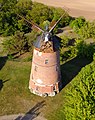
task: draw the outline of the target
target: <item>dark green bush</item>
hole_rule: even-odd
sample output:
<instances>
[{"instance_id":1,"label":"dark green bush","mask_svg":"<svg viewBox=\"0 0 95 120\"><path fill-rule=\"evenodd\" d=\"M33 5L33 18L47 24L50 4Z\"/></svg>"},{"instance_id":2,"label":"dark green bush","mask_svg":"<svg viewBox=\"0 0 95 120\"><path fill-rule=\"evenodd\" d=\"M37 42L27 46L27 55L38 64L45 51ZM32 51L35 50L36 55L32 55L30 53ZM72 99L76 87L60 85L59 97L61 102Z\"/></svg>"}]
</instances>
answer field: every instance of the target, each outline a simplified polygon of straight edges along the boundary
<instances>
[{"instance_id":1,"label":"dark green bush","mask_svg":"<svg viewBox=\"0 0 95 120\"><path fill-rule=\"evenodd\" d=\"M64 104L63 111L65 114L66 120L94 120L95 116L95 66L94 68L95 64L93 61L93 63L83 68L79 74L74 78L68 90L67 88L66 95L66 100Z\"/></svg>"}]
</instances>

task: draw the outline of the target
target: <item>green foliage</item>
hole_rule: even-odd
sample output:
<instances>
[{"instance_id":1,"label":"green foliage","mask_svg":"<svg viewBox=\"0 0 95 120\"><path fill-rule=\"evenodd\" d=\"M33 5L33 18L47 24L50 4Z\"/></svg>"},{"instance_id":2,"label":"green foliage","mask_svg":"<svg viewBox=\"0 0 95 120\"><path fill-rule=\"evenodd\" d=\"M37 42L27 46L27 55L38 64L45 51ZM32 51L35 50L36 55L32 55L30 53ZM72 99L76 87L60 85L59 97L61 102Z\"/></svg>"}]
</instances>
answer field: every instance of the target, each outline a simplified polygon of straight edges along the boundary
<instances>
[{"instance_id":1,"label":"green foliage","mask_svg":"<svg viewBox=\"0 0 95 120\"><path fill-rule=\"evenodd\" d=\"M32 10L32 5L33 5L31 0L18 0L17 4L16 5L17 9L17 13L25 16L26 14L27 16L28 12Z\"/></svg>"},{"instance_id":2,"label":"green foliage","mask_svg":"<svg viewBox=\"0 0 95 120\"><path fill-rule=\"evenodd\" d=\"M51 19L52 16L51 15L53 14L51 10L48 6L42 5L44 4L34 2L33 5L32 10L28 12L28 15L35 23L40 24L44 22L46 20L51 20L52 18Z\"/></svg>"},{"instance_id":3,"label":"green foliage","mask_svg":"<svg viewBox=\"0 0 95 120\"><path fill-rule=\"evenodd\" d=\"M93 55L93 59L95 62L95 52Z\"/></svg>"},{"instance_id":4,"label":"green foliage","mask_svg":"<svg viewBox=\"0 0 95 120\"><path fill-rule=\"evenodd\" d=\"M33 2L33 4L31 0L5 0L7 1L3 0L0 0L0 6L1 4L0 9L0 35L7 36L13 35L17 30L18 32L18 30L22 32L27 33L31 31L31 27L30 24L25 23L25 21L23 19L19 18L18 14L22 16L27 17L25 18L31 21L32 20L39 25L42 26L43 22L47 20L47 21L51 22L53 20L58 20L60 16L64 13L64 10L60 8L57 8L49 7L40 3ZM67 25L69 22L71 18L70 18L67 13L62 20L60 22L59 26Z\"/></svg>"},{"instance_id":5,"label":"green foliage","mask_svg":"<svg viewBox=\"0 0 95 120\"><path fill-rule=\"evenodd\" d=\"M78 39L80 40L75 40L71 38L64 36L62 37L60 38L62 38L61 42L60 53L60 60L63 61L69 59L71 59L77 56L80 57L86 58L92 60L93 58L93 56L95 52L95 44L94 43L92 44L87 44L82 40Z\"/></svg>"},{"instance_id":6,"label":"green foliage","mask_svg":"<svg viewBox=\"0 0 95 120\"><path fill-rule=\"evenodd\" d=\"M29 11L31 4L32 6L32 1L30 0L21 2L20 0L17 2L17 0L2 0L0 3L1 3L0 16L0 34L4 34L2 35L7 36L12 35L18 30L25 32L28 32L30 30L26 25L23 20L18 20L17 14L26 15L28 13L28 9Z\"/></svg>"},{"instance_id":7,"label":"green foliage","mask_svg":"<svg viewBox=\"0 0 95 120\"><path fill-rule=\"evenodd\" d=\"M13 34L16 29L16 25L15 27L16 24L15 17L15 10L14 6L16 5L17 1L18 0L9 0L11 1L7 0L0 0L0 5L1 3L0 10L0 34L7 35Z\"/></svg>"},{"instance_id":8,"label":"green foliage","mask_svg":"<svg viewBox=\"0 0 95 120\"><path fill-rule=\"evenodd\" d=\"M92 44L87 44L83 41L77 40L75 45L75 49L77 49L77 55L80 57L85 57L89 59L93 59L93 55L95 52L95 44L91 45Z\"/></svg>"},{"instance_id":9,"label":"green foliage","mask_svg":"<svg viewBox=\"0 0 95 120\"><path fill-rule=\"evenodd\" d=\"M8 54L14 53L17 52L20 54L24 53L23 52L28 50L28 45L27 40L24 34L24 33L17 31L14 36L7 39L3 42L4 49L8 52Z\"/></svg>"},{"instance_id":10,"label":"green foliage","mask_svg":"<svg viewBox=\"0 0 95 120\"><path fill-rule=\"evenodd\" d=\"M43 28L43 30L45 30L46 31L46 29L48 30L50 25L50 22L47 20L42 23L41 28ZM47 27L47 28L46 27Z\"/></svg>"},{"instance_id":11,"label":"green foliage","mask_svg":"<svg viewBox=\"0 0 95 120\"><path fill-rule=\"evenodd\" d=\"M25 34L25 35L27 39L28 45L28 49L31 53L32 55L33 48L33 44L39 34L40 33L35 32L37 31L32 30L32 32L30 33Z\"/></svg>"},{"instance_id":12,"label":"green foliage","mask_svg":"<svg viewBox=\"0 0 95 120\"><path fill-rule=\"evenodd\" d=\"M70 27L73 28L74 31L79 34L80 38L85 39L90 38L94 38L95 40L95 21L91 22L85 20L84 18L80 17L78 18L77 18L70 23Z\"/></svg>"},{"instance_id":13,"label":"green foliage","mask_svg":"<svg viewBox=\"0 0 95 120\"><path fill-rule=\"evenodd\" d=\"M72 39L68 37L64 35L64 36L59 37L61 38L61 47L67 47L69 42L69 41Z\"/></svg>"},{"instance_id":14,"label":"green foliage","mask_svg":"<svg viewBox=\"0 0 95 120\"><path fill-rule=\"evenodd\" d=\"M63 18L61 19L59 25L57 26L63 27L69 24L72 19L68 14L67 12L60 8L52 8L54 16L53 14L53 18L52 21L56 21L64 14Z\"/></svg>"},{"instance_id":15,"label":"green foliage","mask_svg":"<svg viewBox=\"0 0 95 120\"><path fill-rule=\"evenodd\" d=\"M90 38L94 38L95 40L95 21L91 22L85 22L83 26L82 25L81 30L80 28L78 33L80 36L81 37L85 39Z\"/></svg>"},{"instance_id":16,"label":"green foliage","mask_svg":"<svg viewBox=\"0 0 95 120\"><path fill-rule=\"evenodd\" d=\"M73 28L76 33L78 33L80 28L84 25L85 21L86 20L82 17L78 17L80 18L77 18L70 23L70 27Z\"/></svg>"},{"instance_id":17,"label":"green foliage","mask_svg":"<svg viewBox=\"0 0 95 120\"><path fill-rule=\"evenodd\" d=\"M68 88L66 94L65 98L66 96L66 101L63 108L63 112L65 112L65 116L66 118L64 119L69 120L94 120L95 116L95 66L94 68L95 64L93 61L93 63L89 65L82 69L82 70L78 75L78 76L74 78L72 83L70 87L69 86L69 90Z\"/></svg>"},{"instance_id":18,"label":"green foliage","mask_svg":"<svg viewBox=\"0 0 95 120\"><path fill-rule=\"evenodd\" d=\"M76 56L75 50L73 44L75 44L71 41L74 41L75 40L71 38L66 36L61 36L60 50L60 60L61 62L68 59ZM70 42L72 43L70 44L69 45Z\"/></svg>"}]
</instances>

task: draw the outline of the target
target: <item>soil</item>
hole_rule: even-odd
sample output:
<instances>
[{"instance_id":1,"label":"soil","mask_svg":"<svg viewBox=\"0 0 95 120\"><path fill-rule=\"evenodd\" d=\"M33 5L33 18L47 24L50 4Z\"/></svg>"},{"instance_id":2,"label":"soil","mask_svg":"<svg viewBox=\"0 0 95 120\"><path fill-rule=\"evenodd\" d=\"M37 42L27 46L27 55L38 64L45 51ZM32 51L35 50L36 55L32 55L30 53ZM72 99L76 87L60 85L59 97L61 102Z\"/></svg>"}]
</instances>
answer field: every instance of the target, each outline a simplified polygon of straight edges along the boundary
<instances>
[{"instance_id":1,"label":"soil","mask_svg":"<svg viewBox=\"0 0 95 120\"><path fill-rule=\"evenodd\" d=\"M0 116L0 120L48 120L46 119L42 116L38 115L40 116L35 117L29 114L26 115L22 114L13 114L15 115L10 115Z\"/></svg>"},{"instance_id":2,"label":"soil","mask_svg":"<svg viewBox=\"0 0 95 120\"><path fill-rule=\"evenodd\" d=\"M45 0L32 0L38 2L43 3L50 6L59 7L65 8L66 10L69 9L69 12L68 12L70 16L76 17L83 16L88 20L92 20L91 21L95 19L95 0L47 0L49 1Z\"/></svg>"}]
</instances>

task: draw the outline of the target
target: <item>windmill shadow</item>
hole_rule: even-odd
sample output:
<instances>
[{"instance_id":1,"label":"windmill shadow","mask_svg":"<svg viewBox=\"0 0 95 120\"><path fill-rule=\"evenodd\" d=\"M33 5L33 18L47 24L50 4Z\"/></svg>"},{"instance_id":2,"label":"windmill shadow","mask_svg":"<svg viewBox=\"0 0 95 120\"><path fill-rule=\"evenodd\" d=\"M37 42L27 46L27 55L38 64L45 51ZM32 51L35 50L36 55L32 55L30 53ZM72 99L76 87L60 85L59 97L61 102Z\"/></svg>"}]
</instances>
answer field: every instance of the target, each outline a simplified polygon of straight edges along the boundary
<instances>
[{"instance_id":1,"label":"windmill shadow","mask_svg":"<svg viewBox=\"0 0 95 120\"><path fill-rule=\"evenodd\" d=\"M0 79L0 91L1 91L3 87L5 82L9 81L10 80L6 80L4 81Z\"/></svg>"},{"instance_id":2,"label":"windmill shadow","mask_svg":"<svg viewBox=\"0 0 95 120\"><path fill-rule=\"evenodd\" d=\"M32 120L37 117L40 113L40 109L44 106L45 106L45 101L44 100L40 102L39 102L31 109L22 117L23 116L19 116L14 120Z\"/></svg>"},{"instance_id":3,"label":"windmill shadow","mask_svg":"<svg viewBox=\"0 0 95 120\"><path fill-rule=\"evenodd\" d=\"M4 57L0 57L0 71L2 69L5 64L7 60L7 56L2 56Z\"/></svg>"},{"instance_id":4,"label":"windmill shadow","mask_svg":"<svg viewBox=\"0 0 95 120\"><path fill-rule=\"evenodd\" d=\"M64 64L61 65L61 69L62 83L62 88L64 88L68 83L72 81L72 80L81 70L81 69L93 61L91 60L89 60L85 58L81 58L77 57L69 61Z\"/></svg>"}]
</instances>

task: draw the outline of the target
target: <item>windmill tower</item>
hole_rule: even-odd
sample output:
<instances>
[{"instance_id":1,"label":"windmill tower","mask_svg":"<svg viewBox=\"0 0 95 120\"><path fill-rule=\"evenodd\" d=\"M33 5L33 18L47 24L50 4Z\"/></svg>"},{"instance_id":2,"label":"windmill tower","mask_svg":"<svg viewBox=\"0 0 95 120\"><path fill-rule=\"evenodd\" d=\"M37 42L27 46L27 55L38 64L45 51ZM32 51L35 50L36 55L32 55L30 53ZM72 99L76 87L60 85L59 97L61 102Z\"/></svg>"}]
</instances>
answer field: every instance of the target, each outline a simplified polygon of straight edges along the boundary
<instances>
[{"instance_id":1,"label":"windmill tower","mask_svg":"<svg viewBox=\"0 0 95 120\"><path fill-rule=\"evenodd\" d=\"M34 48L33 55L31 71L29 84L29 88L31 92L40 96L55 96L55 94L59 93L59 92L61 85L61 77L60 66L60 62L59 45L59 41L57 36L52 35L52 32L55 27L59 22L63 16L63 14L60 18L49 31L43 31L40 27L36 26L39 29L43 32L41 36L39 36L34 44Z\"/></svg>"},{"instance_id":2,"label":"windmill tower","mask_svg":"<svg viewBox=\"0 0 95 120\"><path fill-rule=\"evenodd\" d=\"M52 32L56 26L62 18L66 13L66 11L53 26L50 30L46 29L46 31L42 30L38 25L32 22L30 22L23 17L19 15L18 16L22 18L27 22L33 25L33 27L41 31L42 33L42 35L38 37L35 43L34 44L33 56L32 63L31 71L30 75L29 86L30 91L35 94L41 96L55 96L55 94L59 93L59 91L61 87L62 83L61 82L61 78L60 65L60 61L59 44L59 40L57 36L56 35L52 35Z\"/></svg>"}]
</instances>

